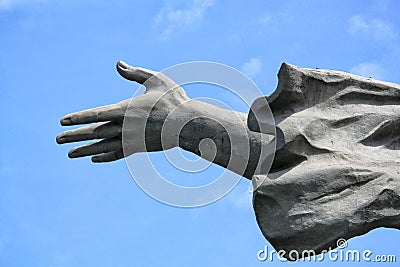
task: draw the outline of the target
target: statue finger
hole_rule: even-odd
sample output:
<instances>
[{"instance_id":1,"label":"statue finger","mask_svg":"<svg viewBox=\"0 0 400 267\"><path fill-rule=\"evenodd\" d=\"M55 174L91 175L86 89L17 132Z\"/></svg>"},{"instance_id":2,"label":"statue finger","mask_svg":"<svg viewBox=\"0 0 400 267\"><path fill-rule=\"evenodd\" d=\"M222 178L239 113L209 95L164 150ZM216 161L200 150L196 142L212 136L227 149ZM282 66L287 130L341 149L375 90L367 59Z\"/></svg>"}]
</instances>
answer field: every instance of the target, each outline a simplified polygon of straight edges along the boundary
<instances>
[{"instance_id":1,"label":"statue finger","mask_svg":"<svg viewBox=\"0 0 400 267\"><path fill-rule=\"evenodd\" d=\"M120 150L122 149L122 140L119 138L111 138L109 139L104 139L98 142L91 143L86 145L75 148L71 150L67 155L71 158L75 158L89 156Z\"/></svg>"},{"instance_id":2,"label":"statue finger","mask_svg":"<svg viewBox=\"0 0 400 267\"><path fill-rule=\"evenodd\" d=\"M116 137L121 136L122 132L122 124L115 122L102 122L96 123L91 125L68 131L64 132L57 136L56 140L58 144L62 144L67 143L83 141L95 139L100 139Z\"/></svg>"},{"instance_id":3,"label":"statue finger","mask_svg":"<svg viewBox=\"0 0 400 267\"><path fill-rule=\"evenodd\" d=\"M60 120L61 125L66 126L84 124L96 122L107 121L122 120L125 113L125 109L121 106L116 104L109 105L85 110L73 113L66 115Z\"/></svg>"},{"instance_id":4,"label":"statue finger","mask_svg":"<svg viewBox=\"0 0 400 267\"><path fill-rule=\"evenodd\" d=\"M100 154L92 157L92 162L99 163L110 162L118 160L123 158L124 156L122 149L117 151L114 151Z\"/></svg>"},{"instance_id":5,"label":"statue finger","mask_svg":"<svg viewBox=\"0 0 400 267\"><path fill-rule=\"evenodd\" d=\"M147 80L156 74L156 72L146 69L137 67L133 67L122 61L119 61L116 66L118 73L123 77L128 80L136 82L140 84L144 84L146 80Z\"/></svg>"}]
</instances>

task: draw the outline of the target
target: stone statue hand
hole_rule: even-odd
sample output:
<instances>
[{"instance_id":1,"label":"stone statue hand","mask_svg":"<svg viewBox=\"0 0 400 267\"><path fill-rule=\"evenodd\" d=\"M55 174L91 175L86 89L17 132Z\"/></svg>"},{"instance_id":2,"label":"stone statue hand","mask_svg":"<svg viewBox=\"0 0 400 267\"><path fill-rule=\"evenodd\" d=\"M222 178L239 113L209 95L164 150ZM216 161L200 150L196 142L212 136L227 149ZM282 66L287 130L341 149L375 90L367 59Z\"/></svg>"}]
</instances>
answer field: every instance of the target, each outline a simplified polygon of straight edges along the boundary
<instances>
[{"instance_id":1,"label":"stone statue hand","mask_svg":"<svg viewBox=\"0 0 400 267\"><path fill-rule=\"evenodd\" d=\"M119 74L126 79L142 84L146 87L145 94L114 104L81 111L69 114L63 117L60 122L62 126L69 126L85 124L91 124L77 129L64 132L57 136L56 141L60 144L90 140L96 140L95 142L74 148L68 152L68 157L73 158L91 156L93 162L108 162L117 160L129 155L137 152L154 151L159 151L177 146L176 141L172 140L167 140L161 146L161 130L167 116L178 106L190 100L183 89L170 79L161 73L156 72L149 70L130 66L120 60L116 67ZM123 123L127 116L129 117L129 123L124 129L124 134L132 138L129 139L129 151L123 151L122 138Z\"/></svg>"}]
</instances>

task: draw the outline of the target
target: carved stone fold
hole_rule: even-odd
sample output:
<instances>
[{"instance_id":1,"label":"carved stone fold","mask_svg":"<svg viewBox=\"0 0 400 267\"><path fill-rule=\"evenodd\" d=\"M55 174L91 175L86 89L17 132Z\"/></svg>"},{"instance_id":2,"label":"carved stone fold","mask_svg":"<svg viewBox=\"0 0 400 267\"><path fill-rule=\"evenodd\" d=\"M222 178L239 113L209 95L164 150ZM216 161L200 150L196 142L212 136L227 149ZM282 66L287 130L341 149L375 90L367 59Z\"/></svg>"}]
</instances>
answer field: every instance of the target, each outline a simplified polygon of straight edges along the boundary
<instances>
[{"instance_id":1,"label":"carved stone fold","mask_svg":"<svg viewBox=\"0 0 400 267\"><path fill-rule=\"evenodd\" d=\"M400 85L369 79L343 72L326 70L306 69L283 63L278 74L279 80L277 90L271 95L266 97L274 116L277 132L277 152L269 175L253 177L258 181L253 196L253 204L258 224L263 234L276 250L290 251L295 250L301 254L305 250L313 250L317 253L336 247L336 241L341 238L347 239L364 234L373 229L380 227L400 228ZM248 124L251 130L259 131L262 121L262 106L258 105L256 100L248 118Z\"/></svg>"}]
</instances>

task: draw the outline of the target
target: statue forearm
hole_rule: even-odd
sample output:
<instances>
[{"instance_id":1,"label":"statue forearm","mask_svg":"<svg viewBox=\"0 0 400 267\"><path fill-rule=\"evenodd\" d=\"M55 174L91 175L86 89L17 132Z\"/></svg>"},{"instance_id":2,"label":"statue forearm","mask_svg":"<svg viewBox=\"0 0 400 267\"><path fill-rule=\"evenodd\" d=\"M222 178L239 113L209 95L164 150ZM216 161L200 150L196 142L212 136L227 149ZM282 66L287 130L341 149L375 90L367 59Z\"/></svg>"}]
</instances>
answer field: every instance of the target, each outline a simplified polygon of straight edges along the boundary
<instances>
[{"instance_id":1,"label":"statue forearm","mask_svg":"<svg viewBox=\"0 0 400 267\"><path fill-rule=\"evenodd\" d=\"M200 101L192 100L187 104L187 111L190 115L190 119L183 127L179 135L179 146L183 149L194 153L212 162L250 179L256 172L260 157L262 145L266 143L262 138L262 134L250 131L246 125L247 114L237 112L220 108ZM229 164L229 160L240 164ZM211 140L215 145L211 145ZM202 139L204 143L201 145Z\"/></svg>"}]
</instances>

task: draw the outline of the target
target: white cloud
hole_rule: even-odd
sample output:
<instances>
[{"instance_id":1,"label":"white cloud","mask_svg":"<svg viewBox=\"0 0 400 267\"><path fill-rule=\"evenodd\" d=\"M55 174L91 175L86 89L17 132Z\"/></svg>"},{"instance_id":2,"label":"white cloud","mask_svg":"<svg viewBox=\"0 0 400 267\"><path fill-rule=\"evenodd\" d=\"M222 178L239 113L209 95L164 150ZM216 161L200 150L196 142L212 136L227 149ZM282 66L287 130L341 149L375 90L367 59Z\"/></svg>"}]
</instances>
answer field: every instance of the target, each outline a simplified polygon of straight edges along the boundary
<instances>
[{"instance_id":1,"label":"white cloud","mask_svg":"<svg viewBox=\"0 0 400 267\"><path fill-rule=\"evenodd\" d=\"M262 25L265 25L271 22L272 20L271 16L267 14L264 15L259 17L258 19L258 23Z\"/></svg>"},{"instance_id":2,"label":"white cloud","mask_svg":"<svg viewBox=\"0 0 400 267\"><path fill-rule=\"evenodd\" d=\"M250 77L254 77L255 76L261 72L262 64L262 63L261 59L257 58L253 58L248 61L249 62L244 63L241 70L242 70L242 72Z\"/></svg>"},{"instance_id":3,"label":"white cloud","mask_svg":"<svg viewBox=\"0 0 400 267\"><path fill-rule=\"evenodd\" d=\"M28 4L32 4L45 2L47 0L0 0L0 10L8 10L14 7L23 5Z\"/></svg>"},{"instance_id":4,"label":"white cloud","mask_svg":"<svg viewBox=\"0 0 400 267\"><path fill-rule=\"evenodd\" d=\"M383 41L392 40L398 37L398 33L395 29L392 24L386 22L380 19L375 18L370 20L367 20L363 17L359 15L354 15L356 16L351 17L349 21L349 26L348 31L352 34L359 34L359 33L368 35L378 41Z\"/></svg>"},{"instance_id":5,"label":"white cloud","mask_svg":"<svg viewBox=\"0 0 400 267\"><path fill-rule=\"evenodd\" d=\"M164 27L161 33L161 37L165 39L169 37L173 32L179 31L186 30L202 19L206 10L215 4L215 0L191 0L193 1L188 1L189 3L186 8L179 9L168 4L163 7L156 16L154 20L155 25L159 27Z\"/></svg>"},{"instance_id":6,"label":"white cloud","mask_svg":"<svg viewBox=\"0 0 400 267\"><path fill-rule=\"evenodd\" d=\"M0 0L0 9L9 9L15 1L9 0Z\"/></svg>"},{"instance_id":7,"label":"white cloud","mask_svg":"<svg viewBox=\"0 0 400 267\"><path fill-rule=\"evenodd\" d=\"M384 72L385 72L381 65L371 62L365 62L357 65L351 68L350 71L351 72L355 74L360 75L366 77L370 77L374 79L383 80L385 77Z\"/></svg>"}]
</instances>

